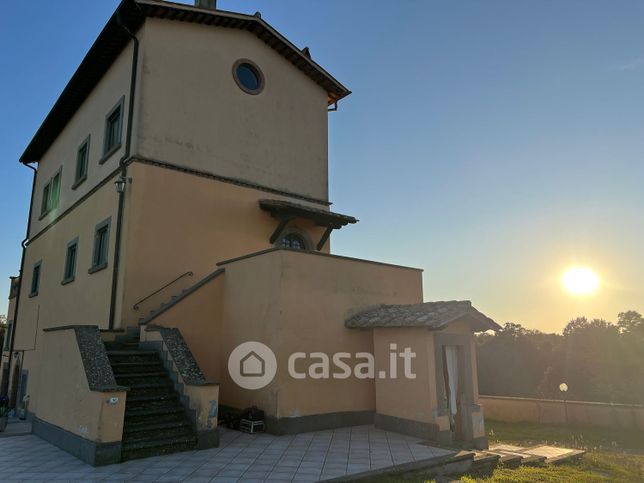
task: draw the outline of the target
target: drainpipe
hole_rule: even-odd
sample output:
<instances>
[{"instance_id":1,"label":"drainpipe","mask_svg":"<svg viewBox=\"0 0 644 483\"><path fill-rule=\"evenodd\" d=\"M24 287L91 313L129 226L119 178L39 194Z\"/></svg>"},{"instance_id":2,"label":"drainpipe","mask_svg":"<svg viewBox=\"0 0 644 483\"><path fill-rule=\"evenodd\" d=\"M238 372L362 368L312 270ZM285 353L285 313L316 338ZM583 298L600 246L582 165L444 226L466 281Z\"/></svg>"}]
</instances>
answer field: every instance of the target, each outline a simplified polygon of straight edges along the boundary
<instances>
[{"instance_id":1,"label":"drainpipe","mask_svg":"<svg viewBox=\"0 0 644 483\"><path fill-rule=\"evenodd\" d=\"M118 198L118 213L117 211L115 250L114 256L110 306L109 319L109 329L114 329L120 257L122 232L123 215L125 200L125 189L127 185L127 161L130 157L133 121L135 92L137 77L137 71L139 48L139 40L127 27L121 20L120 12L117 11L116 19L119 26L129 35L133 42L133 50L131 74L128 108L128 115L125 146L125 151L119 162L121 170L118 181L122 182L123 189L119 189Z\"/></svg>"},{"instance_id":2,"label":"drainpipe","mask_svg":"<svg viewBox=\"0 0 644 483\"><path fill-rule=\"evenodd\" d=\"M2 381L2 385L1 392L3 396L8 396L9 383L9 379L11 376L11 367L14 350L15 335L17 331L17 326L19 310L19 304L24 281L24 269L26 249L26 245L29 239L30 233L30 226L33 209L33 204L36 181L37 169L29 164L22 163L27 167L33 170L32 177L32 188L25 239L21 242L22 250L19 274L18 290L16 296L14 311L14 316L8 356L8 377Z\"/></svg>"}]
</instances>

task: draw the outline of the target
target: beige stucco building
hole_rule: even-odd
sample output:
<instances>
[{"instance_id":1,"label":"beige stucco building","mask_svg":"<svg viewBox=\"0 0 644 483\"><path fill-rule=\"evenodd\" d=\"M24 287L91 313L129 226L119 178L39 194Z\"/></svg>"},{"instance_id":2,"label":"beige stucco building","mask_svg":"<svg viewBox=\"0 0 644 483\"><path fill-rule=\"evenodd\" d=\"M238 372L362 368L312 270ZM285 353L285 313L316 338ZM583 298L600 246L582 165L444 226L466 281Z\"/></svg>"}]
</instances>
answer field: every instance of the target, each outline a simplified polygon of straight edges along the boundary
<instances>
[{"instance_id":1,"label":"beige stucco building","mask_svg":"<svg viewBox=\"0 0 644 483\"><path fill-rule=\"evenodd\" d=\"M91 463L100 464L156 453L217 444L217 420L222 414L255 405L266 412L267 431L281 433L368 423L437 440L482 446L486 443L477 385L473 332L498 327L467 302L423 303L421 270L331 254L331 231L355 224L356 218L331 211L328 186L327 115L350 91L312 59L308 49L298 49L260 17L215 10L205 1L194 7L155 0L123 0L105 27L19 160L34 170L34 187L19 279L13 284L9 318L11 329L3 355L3 388L34 420L34 432ZM251 341L262 343L274 352L277 366L269 384L249 390L234 382L228 369L229 356L239 344ZM343 352L352 377L319 377L309 366ZM410 364L415 376L391 369L392 358ZM366 364L360 378L352 371L361 362Z\"/></svg>"}]
</instances>

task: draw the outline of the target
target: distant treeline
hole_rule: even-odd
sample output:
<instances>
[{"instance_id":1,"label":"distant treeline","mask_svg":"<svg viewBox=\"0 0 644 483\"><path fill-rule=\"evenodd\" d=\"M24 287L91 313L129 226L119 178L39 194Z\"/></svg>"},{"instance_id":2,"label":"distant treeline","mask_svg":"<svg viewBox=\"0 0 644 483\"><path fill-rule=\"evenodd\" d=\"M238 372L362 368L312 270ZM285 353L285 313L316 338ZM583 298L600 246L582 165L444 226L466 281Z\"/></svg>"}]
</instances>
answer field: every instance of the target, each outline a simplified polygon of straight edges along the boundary
<instances>
[{"instance_id":1,"label":"distant treeline","mask_svg":"<svg viewBox=\"0 0 644 483\"><path fill-rule=\"evenodd\" d=\"M565 399L572 400L639 404L644 404L644 318L635 310L619 313L617 323L612 323L602 319L589 320L583 317L569 321L562 334L546 334L536 330L529 330L516 323L507 323L494 335L486 333L477 335L477 351L480 393L487 395L558 399L563 398L558 386L565 382L569 388Z\"/></svg>"}]
</instances>

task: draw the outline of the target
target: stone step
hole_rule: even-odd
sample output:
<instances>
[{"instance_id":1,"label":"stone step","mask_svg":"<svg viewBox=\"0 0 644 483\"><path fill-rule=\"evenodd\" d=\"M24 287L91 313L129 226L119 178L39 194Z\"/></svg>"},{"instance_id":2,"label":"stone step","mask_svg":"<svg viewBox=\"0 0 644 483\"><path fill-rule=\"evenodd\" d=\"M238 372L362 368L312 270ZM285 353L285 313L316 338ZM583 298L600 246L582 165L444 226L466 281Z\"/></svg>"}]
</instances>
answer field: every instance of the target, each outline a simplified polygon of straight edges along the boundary
<instances>
[{"instance_id":1,"label":"stone step","mask_svg":"<svg viewBox=\"0 0 644 483\"><path fill-rule=\"evenodd\" d=\"M474 455L470 469L468 470L474 474L491 474L500 462L500 457L499 455L476 451Z\"/></svg>"},{"instance_id":2,"label":"stone step","mask_svg":"<svg viewBox=\"0 0 644 483\"><path fill-rule=\"evenodd\" d=\"M156 371L154 372L143 372L137 373L135 372L114 374L116 379L137 378L143 378L152 377L152 376L169 378L168 374L164 371Z\"/></svg>"},{"instance_id":3,"label":"stone step","mask_svg":"<svg viewBox=\"0 0 644 483\"><path fill-rule=\"evenodd\" d=\"M134 351L138 350L138 343L132 344L125 344L127 345L119 344L115 344L105 343L105 348L107 351L114 350L130 350Z\"/></svg>"},{"instance_id":4,"label":"stone step","mask_svg":"<svg viewBox=\"0 0 644 483\"><path fill-rule=\"evenodd\" d=\"M140 358L151 359L159 359L158 353L154 351L142 351L134 349L111 349L106 351L110 360L126 359L134 358L135 360Z\"/></svg>"},{"instance_id":5,"label":"stone step","mask_svg":"<svg viewBox=\"0 0 644 483\"><path fill-rule=\"evenodd\" d=\"M125 451L135 449L151 448L155 447L174 445L185 443L196 443L196 436L186 436L184 437L169 438L159 439L153 439L146 441L140 442L124 443L122 446Z\"/></svg>"},{"instance_id":6,"label":"stone step","mask_svg":"<svg viewBox=\"0 0 644 483\"><path fill-rule=\"evenodd\" d=\"M135 393L139 392L169 390L174 391L174 384L168 377L161 379L157 382L153 382L146 379L138 379L135 383L128 386L130 389L130 393Z\"/></svg>"},{"instance_id":7,"label":"stone step","mask_svg":"<svg viewBox=\"0 0 644 483\"><path fill-rule=\"evenodd\" d=\"M122 461L153 456L173 453L191 450L196 447L196 437L184 437L157 439L143 442L127 443L123 445L122 454Z\"/></svg>"},{"instance_id":8,"label":"stone step","mask_svg":"<svg viewBox=\"0 0 644 483\"><path fill-rule=\"evenodd\" d=\"M161 417L158 415L154 414L150 416L135 416L128 419L124 428L124 433L133 432L144 429L152 425L177 425L185 423L187 424L191 424L184 411L178 411L175 413L165 414Z\"/></svg>"},{"instance_id":9,"label":"stone step","mask_svg":"<svg viewBox=\"0 0 644 483\"><path fill-rule=\"evenodd\" d=\"M172 429L182 427L192 428L192 424L184 418L170 418L170 420L161 422L145 422L137 424L130 423L127 428L124 428L124 436L134 435L143 432L150 432L160 430Z\"/></svg>"},{"instance_id":10,"label":"stone step","mask_svg":"<svg viewBox=\"0 0 644 483\"><path fill-rule=\"evenodd\" d=\"M184 409L180 401L178 395L175 395L172 399L164 398L141 401L126 401L126 405L125 412L126 416L132 412L141 409L149 411L161 409L172 409L177 408Z\"/></svg>"},{"instance_id":11,"label":"stone step","mask_svg":"<svg viewBox=\"0 0 644 483\"><path fill-rule=\"evenodd\" d=\"M166 373L158 372L156 373L146 373L136 374L136 373L120 375L115 375L116 381L119 385L125 386L131 388L138 388L147 385L156 385L161 384L172 385L172 382Z\"/></svg>"},{"instance_id":12,"label":"stone step","mask_svg":"<svg viewBox=\"0 0 644 483\"><path fill-rule=\"evenodd\" d=\"M116 377L122 376L126 376L130 374L142 374L154 372L165 372L165 368L160 360L145 362L146 361L127 362L111 362L112 371Z\"/></svg>"},{"instance_id":13,"label":"stone step","mask_svg":"<svg viewBox=\"0 0 644 483\"><path fill-rule=\"evenodd\" d=\"M130 389L127 394L127 401L137 400L137 398L142 397L163 396L171 394L176 394L172 385L163 385L159 387L154 387L134 388L129 385Z\"/></svg>"},{"instance_id":14,"label":"stone step","mask_svg":"<svg viewBox=\"0 0 644 483\"><path fill-rule=\"evenodd\" d=\"M196 447L196 437L191 438L181 438L166 440L158 440L154 442L150 442L145 446L140 446L144 443L132 443L130 447L123 447L121 459L124 461L160 455L192 450Z\"/></svg>"},{"instance_id":15,"label":"stone step","mask_svg":"<svg viewBox=\"0 0 644 483\"><path fill-rule=\"evenodd\" d=\"M127 368L132 367L136 368L141 367L153 367L158 369L158 367L163 367L163 363L158 359L152 359L154 360L142 361L120 362L110 362L110 365L114 368Z\"/></svg>"},{"instance_id":16,"label":"stone step","mask_svg":"<svg viewBox=\"0 0 644 483\"><path fill-rule=\"evenodd\" d=\"M131 406L133 402L134 403L149 403L157 401L179 401L179 396L175 391L171 390L166 390L165 392L157 394L140 394L132 395L129 391L128 393L126 401L127 406Z\"/></svg>"},{"instance_id":17,"label":"stone step","mask_svg":"<svg viewBox=\"0 0 644 483\"><path fill-rule=\"evenodd\" d=\"M523 458L518 455L506 454L500 456L499 462L508 468L518 468L521 464Z\"/></svg>"},{"instance_id":18,"label":"stone step","mask_svg":"<svg viewBox=\"0 0 644 483\"><path fill-rule=\"evenodd\" d=\"M154 399L143 400L137 401L126 401L126 410L132 410L144 408L147 409L154 410L162 408L179 407L183 407L180 401L178 394L174 393L174 396L170 398L154 396Z\"/></svg>"},{"instance_id":19,"label":"stone step","mask_svg":"<svg viewBox=\"0 0 644 483\"><path fill-rule=\"evenodd\" d=\"M125 412L126 426L128 423L127 419L153 417L158 418L163 415L174 414L185 414L185 409L181 406L174 405L172 406L166 406L150 408L145 407L137 408L126 408Z\"/></svg>"},{"instance_id":20,"label":"stone step","mask_svg":"<svg viewBox=\"0 0 644 483\"><path fill-rule=\"evenodd\" d=\"M106 350L108 356L141 356L139 355L148 356L158 356L158 353L156 351L136 350Z\"/></svg>"},{"instance_id":21,"label":"stone step","mask_svg":"<svg viewBox=\"0 0 644 483\"><path fill-rule=\"evenodd\" d=\"M184 424L182 425L175 425L167 427L155 429L148 429L132 432L124 433L122 444L143 443L160 439L189 438L194 438L194 431L192 426L188 424Z\"/></svg>"}]
</instances>

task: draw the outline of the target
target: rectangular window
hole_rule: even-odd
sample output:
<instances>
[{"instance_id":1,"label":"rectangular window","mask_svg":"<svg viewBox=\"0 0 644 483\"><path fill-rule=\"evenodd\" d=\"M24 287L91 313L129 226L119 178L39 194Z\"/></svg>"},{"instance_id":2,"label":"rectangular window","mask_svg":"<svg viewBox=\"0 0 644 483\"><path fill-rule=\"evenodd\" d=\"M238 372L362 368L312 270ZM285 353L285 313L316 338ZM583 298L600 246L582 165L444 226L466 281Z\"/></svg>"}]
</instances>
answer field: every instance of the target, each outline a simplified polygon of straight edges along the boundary
<instances>
[{"instance_id":1,"label":"rectangular window","mask_svg":"<svg viewBox=\"0 0 644 483\"><path fill-rule=\"evenodd\" d=\"M89 156L90 136L88 136L79 147L77 154L76 167L75 180L72 188L75 188L83 182L87 177Z\"/></svg>"},{"instance_id":2,"label":"rectangular window","mask_svg":"<svg viewBox=\"0 0 644 483\"><path fill-rule=\"evenodd\" d=\"M43 189L43 194L41 202L41 218L52 210L58 207L60 199L62 170L59 170L45 185Z\"/></svg>"},{"instance_id":3,"label":"rectangular window","mask_svg":"<svg viewBox=\"0 0 644 483\"><path fill-rule=\"evenodd\" d=\"M38 295L39 288L41 275L41 268L42 262L40 261L34 265L32 275L30 297L34 297Z\"/></svg>"},{"instance_id":4,"label":"rectangular window","mask_svg":"<svg viewBox=\"0 0 644 483\"><path fill-rule=\"evenodd\" d=\"M110 218L109 218L96 226L95 231L92 265L88 273L93 273L107 267L108 254L109 238Z\"/></svg>"},{"instance_id":5,"label":"rectangular window","mask_svg":"<svg viewBox=\"0 0 644 483\"><path fill-rule=\"evenodd\" d=\"M58 208L60 199L61 179L61 172L58 172L53 178L51 184L51 202L50 209Z\"/></svg>"},{"instance_id":6,"label":"rectangular window","mask_svg":"<svg viewBox=\"0 0 644 483\"><path fill-rule=\"evenodd\" d=\"M42 215L46 214L49 210L50 204L50 202L51 180L43 187L43 192L41 204L41 215Z\"/></svg>"},{"instance_id":7,"label":"rectangular window","mask_svg":"<svg viewBox=\"0 0 644 483\"><path fill-rule=\"evenodd\" d=\"M67 247L64 274L62 284L66 284L74 281L75 277L76 268L76 264L78 249L78 238L77 238L68 243Z\"/></svg>"},{"instance_id":8,"label":"rectangular window","mask_svg":"<svg viewBox=\"0 0 644 483\"><path fill-rule=\"evenodd\" d=\"M10 341L12 336L13 326L13 321L9 321L7 325L7 329L5 335L5 341L4 348L8 350L10 345Z\"/></svg>"},{"instance_id":9,"label":"rectangular window","mask_svg":"<svg viewBox=\"0 0 644 483\"><path fill-rule=\"evenodd\" d=\"M123 102L124 99L122 97L118 104L110 111L106 117L105 132L103 155L103 161L119 147L121 143L122 120Z\"/></svg>"}]
</instances>

